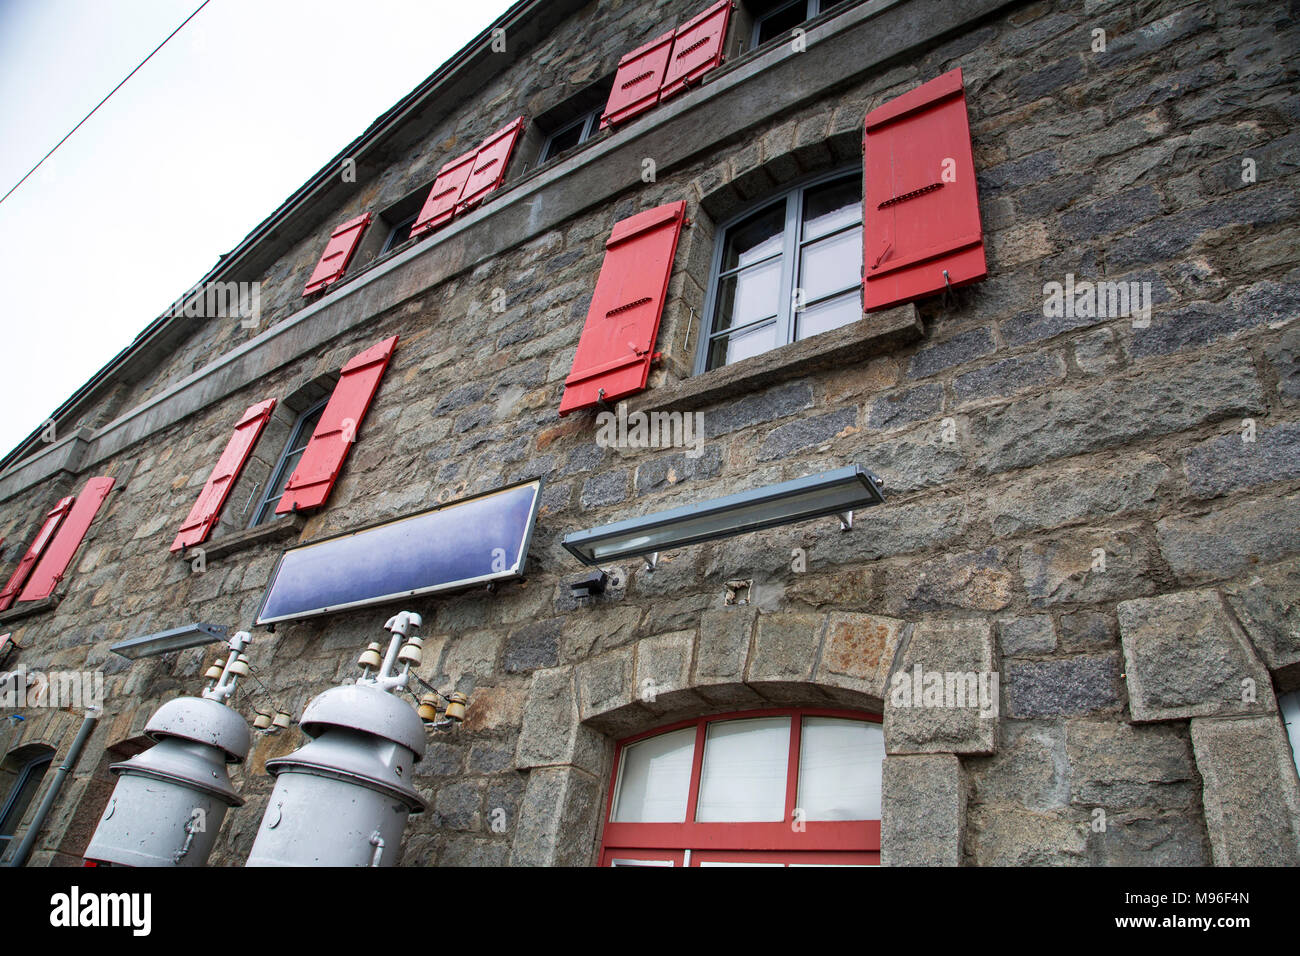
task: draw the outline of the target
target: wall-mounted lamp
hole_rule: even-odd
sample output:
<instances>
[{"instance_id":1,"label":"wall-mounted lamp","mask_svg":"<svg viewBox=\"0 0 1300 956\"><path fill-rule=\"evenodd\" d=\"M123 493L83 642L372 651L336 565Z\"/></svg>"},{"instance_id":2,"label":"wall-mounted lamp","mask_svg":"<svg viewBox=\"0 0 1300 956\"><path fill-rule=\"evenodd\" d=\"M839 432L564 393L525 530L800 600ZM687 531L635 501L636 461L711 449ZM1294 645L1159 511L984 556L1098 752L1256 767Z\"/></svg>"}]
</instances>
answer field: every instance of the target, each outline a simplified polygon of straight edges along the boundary
<instances>
[{"instance_id":1,"label":"wall-mounted lamp","mask_svg":"<svg viewBox=\"0 0 1300 956\"><path fill-rule=\"evenodd\" d=\"M839 517L842 530L851 530L853 510L884 503L878 477L856 465L565 535L562 545L580 561L592 567L624 557L641 557L652 571L660 551L830 515Z\"/></svg>"},{"instance_id":2,"label":"wall-mounted lamp","mask_svg":"<svg viewBox=\"0 0 1300 956\"><path fill-rule=\"evenodd\" d=\"M591 597L604 593L609 583L609 575L603 570L598 570L569 584L572 596L576 598Z\"/></svg>"},{"instance_id":3,"label":"wall-mounted lamp","mask_svg":"<svg viewBox=\"0 0 1300 956\"><path fill-rule=\"evenodd\" d=\"M221 641L229 640L228 629L224 626L199 622L164 631L125 640L110 646L110 650L128 659L136 659Z\"/></svg>"}]
</instances>

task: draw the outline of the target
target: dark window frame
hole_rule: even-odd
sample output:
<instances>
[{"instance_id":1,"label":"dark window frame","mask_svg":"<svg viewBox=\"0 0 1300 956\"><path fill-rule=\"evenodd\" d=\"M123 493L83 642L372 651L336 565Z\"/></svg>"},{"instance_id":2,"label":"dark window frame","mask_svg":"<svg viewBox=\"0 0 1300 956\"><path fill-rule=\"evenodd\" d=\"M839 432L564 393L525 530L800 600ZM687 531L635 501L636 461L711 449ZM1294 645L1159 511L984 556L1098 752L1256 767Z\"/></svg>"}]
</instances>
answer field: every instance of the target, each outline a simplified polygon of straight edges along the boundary
<instances>
[{"instance_id":1,"label":"dark window frame","mask_svg":"<svg viewBox=\"0 0 1300 956\"><path fill-rule=\"evenodd\" d=\"M796 313L794 306L794 289L803 247L807 244L801 237L804 196L809 191L839 180L862 175L861 166L843 167L799 181L780 192L758 200L723 222L715 229L715 240L692 374L701 375L732 363L723 363L710 368L709 357L714 341L750 329L757 329L767 322L775 321L777 328L777 344L761 353L773 352L795 343ZM715 333L716 313L723 274L722 262L729 233L736 225L781 202L785 202L785 224L780 257L781 275L778 295L779 311L775 319L765 317ZM799 312L805 312L812 306L844 294L848 289L829 294L815 301L801 301ZM861 210L857 223L837 230L862 229ZM738 267L727 271L727 277L743 269ZM814 240L820 241L835 233L829 233ZM776 260L776 255L759 262ZM750 262L745 268L760 264Z\"/></svg>"},{"instance_id":2,"label":"dark window frame","mask_svg":"<svg viewBox=\"0 0 1300 956\"><path fill-rule=\"evenodd\" d=\"M22 823L22 819L40 791L40 786L54 759L55 753L52 749L35 755L28 759L18 771L14 783L0 808L0 858L10 848L13 837ZM20 806L19 802L32 776L39 768L40 772L34 788ZM3 833L6 828L9 832Z\"/></svg>"},{"instance_id":3,"label":"dark window frame","mask_svg":"<svg viewBox=\"0 0 1300 956\"><path fill-rule=\"evenodd\" d=\"M591 139L598 131L600 117L603 111L603 106L583 115L548 134L539 154L538 166L543 165L558 157L568 150L575 148ZM579 126L581 127L577 143L552 153L553 144L557 138Z\"/></svg>"},{"instance_id":4,"label":"dark window frame","mask_svg":"<svg viewBox=\"0 0 1300 956\"><path fill-rule=\"evenodd\" d=\"M419 213L417 212L392 225L378 256L384 256L397 246L407 241L410 236L410 230L418 219ZM401 238L398 238L399 234L403 234Z\"/></svg>"},{"instance_id":5,"label":"dark window frame","mask_svg":"<svg viewBox=\"0 0 1300 956\"><path fill-rule=\"evenodd\" d=\"M302 434L309 419L323 411L329 400L327 396L306 408L298 417L272 472L271 477L259 501L249 525L250 529L274 520L273 506L282 498L290 474L286 467L290 458L304 451L311 441L311 433L304 439ZM315 432L315 424L312 424L311 432Z\"/></svg>"},{"instance_id":6,"label":"dark window frame","mask_svg":"<svg viewBox=\"0 0 1300 956\"><path fill-rule=\"evenodd\" d=\"M760 41L761 30L764 22L797 6L803 5L805 10L805 16L801 23L805 23L823 13L823 5L822 0L789 0L770 9L764 13L755 16L750 39L750 49L756 48L764 43L771 42L781 38L790 32L789 30L783 32L764 41ZM828 10L834 3L826 3L825 6Z\"/></svg>"}]
</instances>

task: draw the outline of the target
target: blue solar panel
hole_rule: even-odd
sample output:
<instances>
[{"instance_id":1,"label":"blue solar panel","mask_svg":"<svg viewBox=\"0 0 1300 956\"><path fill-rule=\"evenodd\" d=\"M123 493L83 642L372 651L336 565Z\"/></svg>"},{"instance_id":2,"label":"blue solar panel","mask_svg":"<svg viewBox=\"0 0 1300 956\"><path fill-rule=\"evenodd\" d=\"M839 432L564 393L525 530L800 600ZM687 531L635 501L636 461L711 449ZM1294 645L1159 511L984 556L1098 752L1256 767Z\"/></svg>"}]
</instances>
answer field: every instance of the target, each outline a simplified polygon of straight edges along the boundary
<instances>
[{"instance_id":1,"label":"blue solar panel","mask_svg":"<svg viewBox=\"0 0 1300 956\"><path fill-rule=\"evenodd\" d=\"M255 624L265 625L509 578L521 577L535 518L542 481L537 479L375 526L287 550L277 564Z\"/></svg>"}]
</instances>

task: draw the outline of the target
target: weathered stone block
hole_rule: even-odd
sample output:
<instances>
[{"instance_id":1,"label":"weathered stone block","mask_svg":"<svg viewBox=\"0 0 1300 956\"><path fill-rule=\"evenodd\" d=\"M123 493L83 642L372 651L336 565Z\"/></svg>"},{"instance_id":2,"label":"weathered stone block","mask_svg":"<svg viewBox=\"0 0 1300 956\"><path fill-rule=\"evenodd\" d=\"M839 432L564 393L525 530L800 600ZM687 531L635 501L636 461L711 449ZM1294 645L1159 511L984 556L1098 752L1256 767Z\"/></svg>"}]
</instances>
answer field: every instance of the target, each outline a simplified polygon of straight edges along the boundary
<instances>
[{"instance_id":1,"label":"weathered stone block","mask_svg":"<svg viewBox=\"0 0 1300 956\"><path fill-rule=\"evenodd\" d=\"M683 694L695 698L689 691L695 639L695 631L680 631L643 639L637 643L635 679L637 697L641 704L653 712L662 712L665 707L680 708L684 705Z\"/></svg>"},{"instance_id":2,"label":"weathered stone block","mask_svg":"<svg viewBox=\"0 0 1300 956\"><path fill-rule=\"evenodd\" d=\"M1141 807L1199 807L1201 790L1187 729L1180 725L1157 725L1137 726L1116 721L1070 720L1065 723L1068 764L1069 798L1074 805L1099 806L1108 811Z\"/></svg>"},{"instance_id":3,"label":"weathered stone block","mask_svg":"<svg viewBox=\"0 0 1300 956\"><path fill-rule=\"evenodd\" d=\"M1201 497L1214 497L1236 489L1275 482L1293 480L1300 475L1300 423L1286 423L1273 428L1257 430L1251 441L1246 441L1240 431L1199 444L1187 451L1184 462L1189 485L1194 493Z\"/></svg>"},{"instance_id":4,"label":"weathered stone block","mask_svg":"<svg viewBox=\"0 0 1300 956\"><path fill-rule=\"evenodd\" d=\"M1082 528L1025 547L1021 552L1019 565L1025 588L1034 607L1045 607L1066 602L1095 603L1149 593L1155 589L1152 551L1137 528L1122 529Z\"/></svg>"},{"instance_id":5,"label":"weathered stone block","mask_svg":"<svg viewBox=\"0 0 1300 956\"><path fill-rule=\"evenodd\" d=\"M975 702L967 700L965 707L949 706L946 699L937 700L924 694L918 702L914 693L900 694L904 683L914 688L919 666L924 691L926 674L942 674L946 684L948 674L973 675L978 689L980 675L984 675L984 685L992 693L992 676L995 672L995 655L991 624L982 620L927 620L916 624L901 654L885 698L884 733L888 753L926 753L989 754L997 748L997 700L993 695L991 711L982 715L977 693Z\"/></svg>"},{"instance_id":6,"label":"weathered stone block","mask_svg":"<svg viewBox=\"0 0 1300 956\"><path fill-rule=\"evenodd\" d=\"M1031 615L1030 616L1013 618L999 623L999 641L1003 657L1030 656L1052 653L1057 643L1055 628L1049 615Z\"/></svg>"},{"instance_id":7,"label":"weathered stone block","mask_svg":"<svg viewBox=\"0 0 1300 956\"><path fill-rule=\"evenodd\" d=\"M1191 737L1198 768L1204 781L1204 805L1214 864L1221 866L1300 866L1300 790L1290 749L1278 715L1274 712L1263 716L1241 719L1196 718L1191 721Z\"/></svg>"},{"instance_id":8,"label":"weathered stone block","mask_svg":"<svg viewBox=\"0 0 1300 956\"><path fill-rule=\"evenodd\" d=\"M1011 807L973 805L968 814L968 844L971 855L983 866L1066 866L1087 864L1089 823L1083 814L1060 810L1043 812Z\"/></svg>"},{"instance_id":9,"label":"weathered stone block","mask_svg":"<svg viewBox=\"0 0 1300 956\"><path fill-rule=\"evenodd\" d=\"M1169 481L1170 471L1156 456L1137 454L1114 462L1082 468L1067 468L1020 479L988 493L987 506L995 535L1006 536L1033 529L1054 527L1085 519L1111 516L1151 509L1156 505L1161 488Z\"/></svg>"},{"instance_id":10,"label":"weathered stone block","mask_svg":"<svg viewBox=\"0 0 1300 956\"><path fill-rule=\"evenodd\" d=\"M981 551L950 554L912 565L885 569L878 577L877 588L883 600L883 609L894 615L904 616L921 612L947 609L997 611L1009 606L1015 587L1015 573L1009 569L1006 550L991 546Z\"/></svg>"},{"instance_id":11,"label":"weathered stone block","mask_svg":"<svg viewBox=\"0 0 1300 956\"><path fill-rule=\"evenodd\" d=\"M898 619L858 613L832 612L829 617L821 654L814 676L817 682L862 692L882 701L885 696L888 676L900 641L910 626Z\"/></svg>"},{"instance_id":12,"label":"weathered stone block","mask_svg":"<svg viewBox=\"0 0 1300 956\"><path fill-rule=\"evenodd\" d=\"M883 762L882 785L881 864L889 866L961 866L965 835L966 783L960 760L950 752L926 755L889 755Z\"/></svg>"},{"instance_id":13,"label":"weathered stone block","mask_svg":"<svg viewBox=\"0 0 1300 956\"><path fill-rule=\"evenodd\" d=\"M970 758L964 763L971 782L970 800L981 805L1005 805L1043 811L1067 806L1069 794L1069 775L1065 758L1066 740L1065 729L1062 721L1030 721L1008 720L1002 724L1003 735L996 755L990 757Z\"/></svg>"},{"instance_id":14,"label":"weathered stone block","mask_svg":"<svg viewBox=\"0 0 1300 956\"><path fill-rule=\"evenodd\" d=\"M1006 396L1059 381L1065 377L1065 363L1059 356L1047 352L1033 355L1007 359L984 366L958 376L953 381L954 394L958 403Z\"/></svg>"},{"instance_id":15,"label":"weathered stone block","mask_svg":"<svg viewBox=\"0 0 1300 956\"><path fill-rule=\"evenodd\" d=\"M627 646L579 663L574 669L580 717L585 721L594 721L594 725L609 732L620 730L621 724L614 713L625 708L630 709L636 696L634 684L635 676L634 647Z\"/></svg>"},{"instance_id":16,"label":"weathered stone block","mask_svg":"<svg viewBox=\"0 0 1300 956\"><path fill-rule=\"evenodd\" d=\"M1136 438L1147 438L1178 431L1229 415L1262 411L1261 390L1248 354L1238 351L1069 391L1058 390L989 411L971 421L976 447L982 448L981 472L994 473L1110 446Z\"/></svg>"},{"instance_id":17,"label":"weathered stone block","mask_svg":"<svg viewBox=\"0 0 1300 956\"><path fill-rule=\"evenodd\" d=\"M1244 501L1201 516L1164 518L1156 524L1160 551L1172 570L1182 578L1194 580L1224 579L1260 563L1270 563L1300 551L1300 496L1292 495L1285 498Z\"/></svg>"},{"instance_id":18,"label":"weathered stone block","mask_svg":"<svg viewBox=\"0 0 1300 956\"><path fill-rule=\"evenodd\" d=\"M942 411L944 397L942 385L929 384L888 394L872 402L867 418L867 425L873 429L890 429L934 417Z\"/></svg>"},{"instance_id":19,"label":"weathered stone block","mask_svg":"<svg viewBox=\"0 0 1300 956\"><path fill-rule=\"evenodd\" d=\"M535 671L529 687L516 751L515 766L522 769L555 765L575 765L600 773L605 743L598 734L580 723L572 667Z\"/></svg>"},{"instance_id":20,"label":"weathered stone block","mask_svg":"<svg viewBox=\"0 0 1300 956\"><path fill-rule=\"evenodd\" d=\"M757 455L759 462L783 458L828 442L856 428L857 416L856 405L823 415L797 420L775 428L766 437Z\"/></svg>"},{"instance_id":21,"label":"weathered stone block","mask_svg":"<svg viewBox=\"0 0 1300 956\"><path fill-rule=\"evenodd\" d=\"M1131 711L1135 720L1148 721L1273 712L1276 708L1269 675L1242 634L1229 617L1217 592L1204 590L1180 592L1152 598L1127 601L1117 606Z\"/></svg>"},{"instance_id":22,"label":"weathered stone block","mask_svg":"<svg viewBox=\"0 0 1300 956\"><path fill-rule=\"evenodd\" d=\"M808 693L802 686L811 680L827 619L826 614L801 612L782 612L758 615L754 649L746 669L746 682L764 696L779 700L786 688L797 696Z\"/></svg>"},{"instance_id":23,"label":"weathered stone block","mask_svg":"<svg viewBox=\"0 0 1300 956\"><path fill-rule=\"evenodd\" d=\"M1009 716L1023 718L1076 716L1095 713L1118 712L1123 706L1117 690L1120 670L1117 654L1100 657L1079 656L1043 661L1009 661L1004 668Z\"/></svg>"},{"instance_id":24,"label":"weathered stone block","mask_svg":"<svg viewBox=\"0 0 1300 956\"><path fill-rule=\"evenodd\" d=\"M1225 586L1224 591L1231 608L1269 670L1285 679L1296 675L1300 668L1300 561L1293 560L1264 570L1243 581Z\"/></svg>"},{"instance_id":25,"label":"weathered stone block","mask_svg":"<svg viewBox=\"0 0 1300 956\"><path fill-rule=\"evenodd\" d=\"M598 778L573 767L538 768L530 773L511 850L510 863L516 866L587 866L593 862L594 842L600 814L600 786Z\"/></svg>"}]
</instances>

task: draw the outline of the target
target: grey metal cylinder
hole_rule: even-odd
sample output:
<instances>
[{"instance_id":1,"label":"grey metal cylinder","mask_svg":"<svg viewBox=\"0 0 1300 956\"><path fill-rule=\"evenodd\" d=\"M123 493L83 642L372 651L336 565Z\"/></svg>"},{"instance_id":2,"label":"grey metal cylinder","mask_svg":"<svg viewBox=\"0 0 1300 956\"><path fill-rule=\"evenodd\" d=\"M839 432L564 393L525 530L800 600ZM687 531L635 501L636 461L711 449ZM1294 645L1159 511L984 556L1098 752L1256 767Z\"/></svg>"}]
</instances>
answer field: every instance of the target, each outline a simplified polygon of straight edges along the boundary
<instances>
[{"instance_id":1,"label":"grey metal cylinder","mask_svg":"<svg viewBox=\"0 0 1300 956\"><path fill-rule=\"evenodd\" d=\"M146 734L156 742L153 747L109 769L120 778L84 855L89 860L132 866L203 866L206 862L228 808L244 804L230 781L226 765L241 762L247 755L251 740L247 724L237 713L218 701L184 696L162 705L145 727Z\"/></svg>"},{"instance_id":2,"label":"grey metal cylinder","mask_svg":"<svg viewBox=\"0 0 1300 956\"><path fill-rule=\"evenodd\" d=\"M247 863L251 866L395 866L398 848L409 814L426 810L426 802L409 784L412 768L425 752L424 726L410 705L369 683L333 687L318 696L306 707L299 725L312 740L294 753L267 762L267 769L277 780Z\"/></svg>"}]
</instances>

